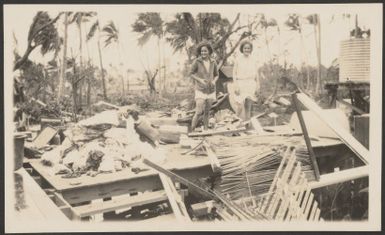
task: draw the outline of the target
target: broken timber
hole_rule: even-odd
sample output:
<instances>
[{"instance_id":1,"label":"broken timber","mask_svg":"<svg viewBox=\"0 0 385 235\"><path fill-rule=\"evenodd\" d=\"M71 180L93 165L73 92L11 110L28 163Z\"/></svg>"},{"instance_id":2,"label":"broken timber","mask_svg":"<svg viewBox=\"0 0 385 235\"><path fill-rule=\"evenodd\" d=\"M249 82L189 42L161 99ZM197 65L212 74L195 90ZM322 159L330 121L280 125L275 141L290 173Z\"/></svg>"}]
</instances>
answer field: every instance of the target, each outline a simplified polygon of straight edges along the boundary
<instances>
[{"instance_id":1,"label":"broken timber","mask_svg":"<svg viewBox=\"0 0 385 235\"><path fill-rule=\"evenodd\" d=\"M219 161L216 155L213 151L210 145L205 141L203 141L203 145L206 151L212 167L214 173L219 172L221 172L221 166Z\"/></svg>"},{"instance_id":2,"label":"broken timber","mask_svg":"<svg viewBox=\"0 0 385 235\"><path fill-rule=\"evenodd\" d=\"M190 181L156 164L152 162L147 159L143 159L143 163L159 172L164 174L174 181L177 181L185 185L190 187L198 192L203 195L210 197L210 198L220 200L227 208L232 213L238 218L241 220L245 220L253 221L257 220L254 218L249 214L244 211L239 207L235 204L230 201L229 201L218 193L214 191L209 189L205 189Z\"/></svg>"},{"instance_id":3,"label":"broken timber","mask_svg":"<svg viewBox=\"0 0 385 235\"><path fill-rule=\"evenodd\" d=\"M314 196L302 170L301 162L297 161L295 153L295 148L288 147L284 155L278 170L267 194L259 201L257 207L253 209L267 216L268 220L288 221L295 220L320 221L320 210L318 207L318 202L314 200Z\"/></svg>"},{"instance_id":4,"label":"broken timber","mask_svg":"<svg viewBox=\"0 0 385 235\"><path fill-rule=\"evenodd\" d=\"M191 218L190 218L185 205L181 197L178 193L171 179L162 173L158 173L161 180L164 189L167 195L170 204L176 218L179 222L191 222Z\"/></svg>"},{"instance_id":5,"label":"broken timber","mask_svg":"<svg viewBox=\"0 0 385 235\"><path fill-rule=\"evenodd\" d=\"M319 188L331 185L361 178L366 177L369 175L369 166L365 165L367 166L362 166L358 167L331 173L321 175L320 180L321 181L315 182L310 182L309 185L312 189Z\"/></svg>"},{"instance_id":6,"label":"broken timber","mask_svg":"<svg viewBox=\"0 0 385 235\"><path fill-rule=\"evenodd\" d=\"M298 118L303 134L308 151L311 162L315 175L316 180L319 181L320 177L320 173L318 165L313 148L312 147L310 139L306 126L303 116L298 103L297 94L293 93L295 94L292 94L292 98L296 111Z\"/></svg>"},{"instance_id":7,"label":"broken timber","mask_svg":"<svg viewBox=\"0 0 385 235\"><path fill-rule=\"evenodd\" d=\"M231 134L243 132L247 130L244 126L243 128L241 128L233 130L228 130L212 131L213 130L198 132L193 132L188 134L189 137L196 137L209 136L216 135L227 134Z\"/></svg>"},{"instance_id":8,"label":"broken timber","mask_svg":"<svg viewBox=\"0 0 385 235\"><path fill-rule=\"evenodd\" d=\"M369 150L364 147L359 141L346 130L333 120L330 116L326 115L320 107L313 101L309 97L304 94L297 94L298 100L308 109L313 112L333 130L350 149L366 164L370 163L369 162Z\"/></svg>"}]
</instances>

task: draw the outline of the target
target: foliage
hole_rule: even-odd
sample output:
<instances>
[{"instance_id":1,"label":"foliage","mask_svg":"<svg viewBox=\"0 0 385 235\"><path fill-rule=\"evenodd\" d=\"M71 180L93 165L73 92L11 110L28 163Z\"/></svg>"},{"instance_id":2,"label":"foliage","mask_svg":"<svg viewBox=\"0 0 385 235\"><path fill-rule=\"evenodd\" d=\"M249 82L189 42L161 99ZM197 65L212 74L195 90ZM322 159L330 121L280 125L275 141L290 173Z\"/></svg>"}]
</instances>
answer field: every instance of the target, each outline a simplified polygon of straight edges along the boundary
<instances>
[{"instance_id":1,"label":"foliage","mask_svg":"<svg viewBox=\"0 0 385 235\"><path fill-rule=\"evenodd\" d=\"M119 31L115 25L113 21L110 21L109 23L102 28L102 32L106 33L105 34L104 47L106 47L112 44L113 43L118 43L119 41Z\"/></svg>"},{"instance_id":2,"label":"foliage","mask_svg":"<svg viewBox=\"0 0 385 235\"><path fill-rule=\"evenodd\" d=\"M247 28L247 25L239 26L235 28L235 24L239 21L239 13L231 24L228 19L224 18L218 13L200 13L195 17L190 13L178 13L172 21L166 23L166 32L168 33L167 40L174 49L175 52L185 50L188 54L190 60L194 56L195 46L202 41L208 41L212 44L215 54L218 63L224 64L226 60L234 51L240 41L246 37L251 36L251 32L246 31L240 35L237 43L231 47L230 51L228 53L228 41L229 37L242 29Z\"/></svg>"},{"instance_id":3,"label":"foliage","mask_svg":"<svg viewBox=\"0 0 385 235\"><path fill-rule=\"evenodd\" d=\"M139 13L138 17L134 23L132 24L132 28L134 32L141 33L141 35L138 40L138 44L141 46L148 42L149 39L153 36L155 36L159 38L162 38L164 32L163 31L163 23L164 23L160 16L160 13L150 12L146 13Z\"/></svg>"},{"instance_id":4,"label":"foliage","mask_svg":"<svg viewBox=\"0 0 385 235\"><path fill-rule=\"evenodd\" d=\"M57 29L53 23L50 23L53 21L49 16L47 12L38 12L36 16L34 17L32 25L30 27L28 35L28 42L31 42L32 47L36 47L41 44L41 48L40 50L42 55L43 55L50 51L54 50L58 48L58 33Z\"/></svg>"},{"instance_id":5,"label":"foliage","mask_svg":"<svg viewBox=\"0 0 385 235\"><path fill-rule=\"evenodd\" d=\"M96 31L99 27L99 22L97 19L91 27L88 33L87 32L86 41L88 42L90 39L94 37Z\"/></svg>"},{"instance_id":6,"label":"foliage","mask_svg":"<svg viewBox=\"0 0 385 235\"><path fill-rule=\"evenodd\" d=\"M296 31L301 31L301 29L299 19L299 15L297 14L291 14L287 17L289 18L285 21L285 25L291 30Z\"/></svg>"},{"instance_id":7,"label":"foliage","mask_svg":"<svg viewBox=\"0 0 385 235\"><path fill-rule=\"evenodd\" d=\"M29 29L27 40L28 40L27 48L23 56L16 60L14 67L14 71L15 70L19 69L27 60L31 52L37 47L41 46L40 51L43 56L50 51L59 50L62 40L59 38L57 29L54 24L59 18L62 13L58 15L53 19L51 19L47 12L39 11L35 16L31 25ZM57 54L55 52L55 57Z\"/></svg>"}]
</instances>

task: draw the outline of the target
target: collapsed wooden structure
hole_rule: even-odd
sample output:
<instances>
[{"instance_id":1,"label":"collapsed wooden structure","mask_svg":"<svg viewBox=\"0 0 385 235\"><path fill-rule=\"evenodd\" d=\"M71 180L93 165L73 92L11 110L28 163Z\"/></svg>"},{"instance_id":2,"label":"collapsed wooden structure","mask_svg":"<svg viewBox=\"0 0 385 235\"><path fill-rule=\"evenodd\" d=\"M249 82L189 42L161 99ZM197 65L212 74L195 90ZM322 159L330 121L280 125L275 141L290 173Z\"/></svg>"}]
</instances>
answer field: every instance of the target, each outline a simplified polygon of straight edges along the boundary
<instances>
[{"instance_id":1,"label":"collapsed wooden structure","mask_svg":"<svg viewBox=\"0 0 385 235\"><path fill-rule=\"evenodd\" d=\"M184 198L188 191L177 185L183 184L188 189L192 188L202 196L211 200L204 203L191 205L193 212L199 211L213 212L218 220L231 221L255 221L278 220L284 221L301 220L317 221L321 220L318 204L310 190L341 182L368 176L369 172L369 151L350 134L331 120L310 98L303 94L296 94L297 98L304 106L318 115L363 162L367 166L321 175L316 177L314 162L309 151L313 146L303 142L303 136L267 135L243 135L236 137L225 137L219 135L239 133L245 130L229 132L209 132L193 136L207 139L201 143L206 151L208 158L196 158L190 162L194 166L186 167L186 159L194 159L186 155L181 159L162 166L144 159L143 163L153 170L132 174L121 172L112 175L101 175L97 178L64 179L49 174L46 170L38 161L28 160L27 170L61 211L71 220L82 219L100 214L114 213L120 210L129 210L135 208L145 208L144 205L168 202L176 219L181 222L192 222L191 212L184 203ZM223 178L219 189L214 189L197 180L214 174L219 172ZM174 160L185 154L180 150ZM231 140L231 144L226 143L226 139ZM259 145L261 149L255 149Z\"/></svg>"}]
</instances>

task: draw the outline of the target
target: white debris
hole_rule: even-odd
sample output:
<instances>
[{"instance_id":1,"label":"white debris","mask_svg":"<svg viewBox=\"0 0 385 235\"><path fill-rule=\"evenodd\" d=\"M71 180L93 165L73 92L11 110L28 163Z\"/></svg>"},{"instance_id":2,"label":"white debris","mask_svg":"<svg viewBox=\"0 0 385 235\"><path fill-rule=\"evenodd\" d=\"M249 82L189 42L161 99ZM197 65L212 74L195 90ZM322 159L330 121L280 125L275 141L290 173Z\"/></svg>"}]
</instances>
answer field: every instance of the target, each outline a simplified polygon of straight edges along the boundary
<instances>
[{"instance_id":1,"label":"white debris","mask_svg":"<svg viewBox=\"0 0 385 235\"><path fill-rule=\"evenodd\" d=\"M94 126L104 124L110 124L114 126L118 126L119 124L119 116L117 111L115 110L109 110L96 114L89 118L82 120L78 122L78 125L87 127L90 126Z\"/></svg>"}]
</instances>

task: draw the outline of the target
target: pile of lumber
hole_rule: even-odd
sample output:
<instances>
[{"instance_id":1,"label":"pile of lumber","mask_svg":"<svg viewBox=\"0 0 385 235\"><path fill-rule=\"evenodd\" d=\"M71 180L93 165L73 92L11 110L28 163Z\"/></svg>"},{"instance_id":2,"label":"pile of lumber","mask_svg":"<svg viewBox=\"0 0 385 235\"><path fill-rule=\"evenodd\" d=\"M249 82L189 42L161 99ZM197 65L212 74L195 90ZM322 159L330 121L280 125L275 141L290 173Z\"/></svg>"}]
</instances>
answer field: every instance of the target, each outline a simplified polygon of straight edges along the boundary
<instances>
[{"instance_id":1,"label":"pile of lumber","mask_svg":"<svg viewBox=\"0 0 385 235\"><path fill-rule=\"evenodd\" d=\"M239 199L248 196L256 196L266 193L271 185L276 174L287 146L297 146L295 153L298 161L302 163L302 170L309 181L314 181L314 174L306 147L301 136L265 136L249 135L247 136L232 137L216 136L207 138L208 141L219 161L222 171L222 175L219 189L223 194L227 195L233 200Z\"/></svg>"}]
</instances>

